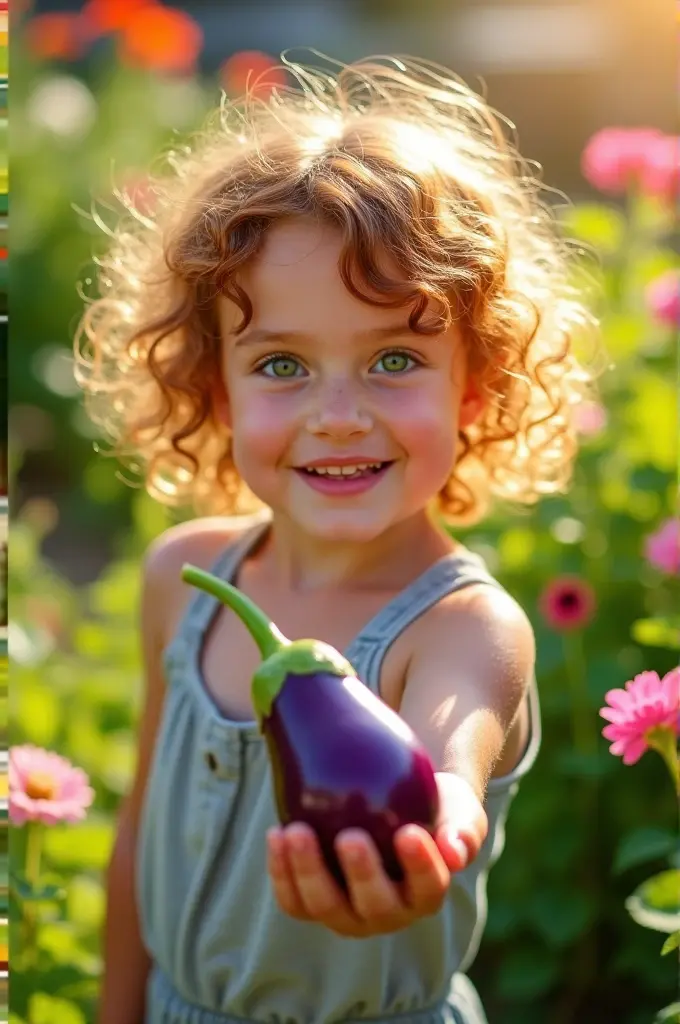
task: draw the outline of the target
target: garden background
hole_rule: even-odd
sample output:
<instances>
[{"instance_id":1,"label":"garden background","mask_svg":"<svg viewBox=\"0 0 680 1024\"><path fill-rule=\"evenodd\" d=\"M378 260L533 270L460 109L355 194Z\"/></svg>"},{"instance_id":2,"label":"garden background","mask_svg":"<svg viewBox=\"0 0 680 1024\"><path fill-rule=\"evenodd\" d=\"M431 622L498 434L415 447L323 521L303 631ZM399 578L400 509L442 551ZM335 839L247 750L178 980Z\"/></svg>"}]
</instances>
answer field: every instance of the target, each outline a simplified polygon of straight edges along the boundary
<instances>
[{"instance_id":1,"label":"garden background","mask_svg":"<svg viewBox=\"0 0 680 1024\"><path fill-rule=\"evenodd\" d=\"M11 989L14 1019L32 1024L81 1024L93 1021L104 898L101 876L111 847L116 807L130 780L141 687L135 614L141 556L150 541L177 517L153 504L110 458L98 452L73 382L69 348L79 308L78 286L91 288L92 261L117 213L110 187L124 187L143 205L147 165L164 145L181 143L225 89L238 94L249 67L262 68L288 45L311 44L341 61L377 52L410 52L454 67L473 85L482 74L490 101L517 122L523 152L544 164L546 180L576 201L570 209L555 192L567 233L584 241L582 285L602 284L599 306L609 369L602 377L602 403L583 410L583 448L571 492L523 513L503 513L464 536L528 611L536 630L544 736L540 757L512 807L505 852L489 879L489 924L471 975L482 993L491 1024L647 1024L677 993L677 960L658 956L662 936L633 922L623 903L639 882L667 864L677 840L677 810L661 760L649 755L633 769L609 754L598 713L606 692L646 668L665 673L678 662L677 569L647 541L677 510L677 414L673 315L655 283L678 264L671 205L658 186L619 189L610 136L582 167L582 153L592 135L611 124L675 130L674 27L670 5L651 1L642 12L632 3L489 5L363 1L352 4L185 4L172 10L152 1L92 0L84 5L54 2L20 6L12 33L12 274L10 450L12 501L10 601L12 657L11 742L43 746L67 756L89 774L97 796L85 823L47 829L42 869L64 892L39 904L36 956L17 960ZM594 615L581 629L560 632L541 610L546 586L575 576L595 593ZM25 829L11 837L13 859L22 862Z\"/></svg>"}]
</instances>

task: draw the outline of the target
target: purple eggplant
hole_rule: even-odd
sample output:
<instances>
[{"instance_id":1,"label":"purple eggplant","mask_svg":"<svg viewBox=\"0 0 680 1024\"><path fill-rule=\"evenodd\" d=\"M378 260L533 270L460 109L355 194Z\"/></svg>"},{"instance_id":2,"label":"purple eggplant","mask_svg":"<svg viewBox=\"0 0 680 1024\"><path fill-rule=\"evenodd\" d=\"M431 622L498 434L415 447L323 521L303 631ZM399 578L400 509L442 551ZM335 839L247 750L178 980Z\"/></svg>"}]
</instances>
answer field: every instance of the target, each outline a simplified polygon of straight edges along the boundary
<instances>
[{"instance_id":1,"label":"purple eggplant","mask_svg":"<svg viewBox=\"0 0 680 1024\"><path fill-rule=\"evenodd\" d=\"M433 834L438 819L439 798L433 765L424 747L406 723L359 680L351 664L329 644L311 639L289 641L259 608L236 587L194 566L184 565L182 579L219 599L239 616L257 643L263 659L252 680L252 702L270 759L276 808L281 823L304 822L316 832L325 863L341 886L346 884L334 846L337 833L350 828L363 829L372 837L391 880L401 881L404 874L394 849L393 836L398 828L414 822Z\"/></svg>"}]
</instances>

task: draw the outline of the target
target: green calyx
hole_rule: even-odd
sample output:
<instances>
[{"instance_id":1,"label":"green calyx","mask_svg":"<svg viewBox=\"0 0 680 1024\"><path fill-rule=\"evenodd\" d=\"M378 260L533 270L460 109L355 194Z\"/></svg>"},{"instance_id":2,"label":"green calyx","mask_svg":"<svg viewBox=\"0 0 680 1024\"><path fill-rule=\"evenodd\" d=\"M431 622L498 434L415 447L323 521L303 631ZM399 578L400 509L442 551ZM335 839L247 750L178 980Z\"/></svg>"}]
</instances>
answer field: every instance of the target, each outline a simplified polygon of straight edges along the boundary
<instances>
[{"instance_id":1,"label":"green calyx","mask_svg":"<svg viewBox=\"0 0 680 1024\"><path fill-rule=\"evenodd\" d=\"M257 644L263 659L252 680L252 696L254 708L260 722L270 715L273 703L289 675L301 676L319 674L332 674L341 677L356 675L352 665L333 647L321 641L306 639L294 641L288 640L258 606L230 583L194 566L188 564L183 567L181 575L184 581L214 596L239 616Z\"/></svg>"}]
</instances>

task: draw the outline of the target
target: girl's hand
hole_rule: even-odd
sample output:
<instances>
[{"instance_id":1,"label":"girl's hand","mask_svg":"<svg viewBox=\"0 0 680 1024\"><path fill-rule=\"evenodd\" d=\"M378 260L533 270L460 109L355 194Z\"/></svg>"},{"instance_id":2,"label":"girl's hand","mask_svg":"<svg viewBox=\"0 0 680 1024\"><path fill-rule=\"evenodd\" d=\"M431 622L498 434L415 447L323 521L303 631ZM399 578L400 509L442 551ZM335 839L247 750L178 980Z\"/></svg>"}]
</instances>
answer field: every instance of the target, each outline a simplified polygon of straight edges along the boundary
<instances>
[{"instance_id":1,"label":"girl's hand","mask_svg":"<svg viewBox=\"0 0 680 1024\"><path fill-rule=\"evenodd\" d=\"M396 884L384 872L378 851L368 834L360 830L346 830L337 837L336 848L348 885L348 895L341 890L326 867L313 830L304 824L294 823L284 828L273 828L268 835L268 865L275 896L282 910L298 920L320 923L343 937L362 938L401 930L420 918L438 912L444 902L452 874L465 868L477 855L487 833L487 819L482 805L471 786L462 778L446 773L437 773L437 780L441 804L440 822L434 838L422 828L410 824L395 833L395 847L405 872L404 882Z\"/></svg>"}]
</instances>

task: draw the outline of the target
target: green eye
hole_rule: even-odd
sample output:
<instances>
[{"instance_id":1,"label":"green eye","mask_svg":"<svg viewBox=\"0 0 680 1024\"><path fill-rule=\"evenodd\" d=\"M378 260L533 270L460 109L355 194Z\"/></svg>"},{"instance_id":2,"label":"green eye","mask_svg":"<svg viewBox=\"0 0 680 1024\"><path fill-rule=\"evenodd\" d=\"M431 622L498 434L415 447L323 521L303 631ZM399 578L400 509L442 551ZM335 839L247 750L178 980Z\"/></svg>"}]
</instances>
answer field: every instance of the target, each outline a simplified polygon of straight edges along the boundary
<instances>
[{"instance_id":1,"label":"green eye","mask_svg":"<svg viewBox=\"0 0 680 1024\"><path fill-rule=\"evenodd\" d=\"M375 365L382 368L381 372L385 372L389 374L399 374L412 368L416 363L407 353L395 351L382 356Z\"/></svg>"},{"instance_id":2,"label":"green eye","mask_svg":"<svg viewBox=\"0 0 680 1024\"><path fill-rule=\"evenodd\" d=\"M280 356L271 358L259 368L267 376L283 379L288 379L299 375L298 371L302 369L299 363L291 357L285 356Z\"/></svg>"}]
</instances>

